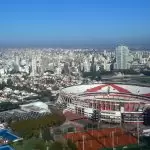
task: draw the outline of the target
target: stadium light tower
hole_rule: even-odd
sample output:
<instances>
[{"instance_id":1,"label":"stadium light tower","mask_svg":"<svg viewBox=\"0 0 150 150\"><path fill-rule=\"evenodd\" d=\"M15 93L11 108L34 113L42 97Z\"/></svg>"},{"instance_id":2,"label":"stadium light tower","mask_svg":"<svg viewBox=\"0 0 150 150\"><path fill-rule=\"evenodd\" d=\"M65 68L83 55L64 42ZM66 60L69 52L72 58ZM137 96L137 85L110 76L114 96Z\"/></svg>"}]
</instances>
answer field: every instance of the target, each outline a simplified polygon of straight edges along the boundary
<instances>
[{"instance_id":1,"label":"stadium light tower","mask_svg":"<svg viewBox=\"0 0 150 150\"><path fill-rule=\"evenodd\" d=\"M108 96L110 93L110 86L108 86L107 91Z\"/></svg>"},{"instance_id":2,"label":"stadium light tower","mask_svg":"<svg viewBox=\"0 0 150 150\"><path fill-rule=\"evenodd\" d=\"M112 144L113 150L115 150L114 143L114 131L112 131Z\"/></svg>"},{"instance_id":3,"label":"stadium light tower","mask_svg":"<svg viewBox=\"0 0 150 150\"><path fill-rule=\"evenodd\" d=\"M138 144L138 146L140 142L139 141L139 136L140 138L139 131L140 131L139 128L140 130L139 124L139 120L137 116L137 132Z\"/></svg>"},{"instance_id":4,"label":"stadium light tower","mask_svg":"<svg viewBox=\"0 0 150 150\"><path fill-rule=\"evenodd\" d=\"M84 143L85 145L85 140L84 142L85 138L85 136L84 135L82 136L83 140L83 150L85 150Z\"/></svg>"}]
</instances>

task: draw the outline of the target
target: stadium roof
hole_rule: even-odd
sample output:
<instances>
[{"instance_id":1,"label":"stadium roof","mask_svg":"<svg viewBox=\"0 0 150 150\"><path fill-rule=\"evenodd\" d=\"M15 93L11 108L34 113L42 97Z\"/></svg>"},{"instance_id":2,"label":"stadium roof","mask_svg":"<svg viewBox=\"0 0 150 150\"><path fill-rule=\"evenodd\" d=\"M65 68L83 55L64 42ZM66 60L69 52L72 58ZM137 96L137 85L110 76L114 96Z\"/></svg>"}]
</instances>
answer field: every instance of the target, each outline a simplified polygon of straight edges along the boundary
<instances>
[{"instance_id":1,"label":"stadium roof","mask_svg":"<svg viewBox=\"0 0 150 150\"><path fill-rule=\"evenodd\" d=\"M67 94L74 94L78 95L92 93L106 93L110 92L111 93L115 93L120 94L118 93L126 94L130 94L144 96L150 97L150 87L137 85L122 84L108 83L103 83L101 84L96 84L80 85L72 86L62 89L62 93L63 92Z\"/></svg>"}]
</instances>

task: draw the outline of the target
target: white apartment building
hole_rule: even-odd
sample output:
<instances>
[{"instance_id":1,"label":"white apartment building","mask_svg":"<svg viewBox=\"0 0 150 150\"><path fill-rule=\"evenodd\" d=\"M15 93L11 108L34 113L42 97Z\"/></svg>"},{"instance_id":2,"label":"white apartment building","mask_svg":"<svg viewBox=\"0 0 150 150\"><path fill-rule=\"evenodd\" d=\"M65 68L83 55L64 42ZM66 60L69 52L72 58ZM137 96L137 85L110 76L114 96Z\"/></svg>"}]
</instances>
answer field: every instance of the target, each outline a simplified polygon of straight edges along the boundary
<instances>
[{"instance_id":1,"label":"white apartment building","mask_svg":"<svg viewBox=\"0 0 150 150\"><path fill-rule=\"evenodd\" d=\"M114 64L115 69L128 69L129 65L128 64L129 50L127 46L118 46L116 49L116 61L115 66Z\"/></svg>"}]
</instances>

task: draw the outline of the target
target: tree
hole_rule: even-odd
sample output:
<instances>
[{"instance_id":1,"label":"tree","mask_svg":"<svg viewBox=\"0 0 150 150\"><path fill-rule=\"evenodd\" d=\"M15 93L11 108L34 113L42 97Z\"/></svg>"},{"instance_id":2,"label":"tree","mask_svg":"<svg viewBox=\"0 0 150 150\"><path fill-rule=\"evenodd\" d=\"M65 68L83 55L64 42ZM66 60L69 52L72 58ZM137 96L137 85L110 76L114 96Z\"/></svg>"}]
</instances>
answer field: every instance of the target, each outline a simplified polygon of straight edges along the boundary
<instances>
[{"instance_id":1,"label":"tree","mask_svg":"<svg viewBox=\"0 0 150 150\"><path fill-rule=\"evenodd\" d=\"M30 139L21 141L20 143L20 141L13 143L8 143L16 150L47 150L45 149L49 148L49 150L77 150L77 148L75 144L70 140L68 140L65 142L60 142L56 141L54 142L50 141L46 141L46 143L44 140L37 138L32 138Z\"/></svg>"},{"instance_id":2,"label":"tree","mask_svg":"<svg viewBox=\"0 0 150 150\"><path fill-rule=\"evenodd\" d=\"M56 85L55 84L52 88L52 90L59 90L59 87Z\"/></svg>"},{"instance_id":3,"label":"tree","mask_svg":"<svg viewBox=\"0 0 150 150\"><path fill-rule=\"evenodd\" d=\"M99 80L97 81L101 80L101 72L99 71L95 72L83 72L82 76L84 77L82 78L87 78L87 77L91 79L92 80Z\"/></svg>"},{"instance_id":4,"label":"tree","mask_svg":"<svg viewBox=\"0 0 150 150\"><path fill-rule=\"evenodd\" d=\"M55 142L51 144L50 149L53 150L63 150L64 148L62 147L64 147L62 143L60 142Z\"/></svg>"},{"instance_id":5,"label":"tree","mask_svg":"<svg viewBox=\"0 0 150 150\"><path fill-rule=\"evenodd\" d=\"M70 150L77 150L77 148L75 144L69 139L67 141L67 145Z\"/></svg>"},{"instance_id":6,"label":"tree","mask_svg":"<svg viewBox=\"0 0 150 150\"><path fill-rule=\"evenodd\" d=\"M100 117L100 112L98 110L94 110L92 114L91 119L93 121L99 121Z\"/></svg>"},{"instance_id":7,"label":"tree","mask_svg":"<svg viewBox=\"0 0 150 150\"><path fill-rule=\"evenodd\" d=\"M54 139L53 138L51 134L50 133L50 129L49 128L45 128L44 130L43 128L42 135L42 136L45 141L49 141Z\"/></svg>"},{"instance_id":8,"label":"tree","mask_svg":"<svg viewBox=\"0 0 150 150\"><path fill-rule=\"evenodd\" d=\"M46 150L46 145L44 141L40 139L35 138L31 138L33 139L25 140L21 143L18 143L18 142L11 145L16 149L14 150Z\"/></svg>"},{"instance_id":9,"label":"tree","mask_svg":"<svg viewBox=\"0 0 150 150\"><path fill-rule=\"evenodd\" d=\"M2 90L6 87L6 83L3 81L0 85L0 90Z\"/></svg>"},{"instance_id":10,"label":"tree","mask_svg":"<svg viewBox=\"0 0 150 150\"><path fill-rule=\"evenodd\" d=\"M28 139L32 137L36 137L40 134L39 133L40 128L41 130L45 128L54 126L62 124L65 120L65 117L63 115L57 114L51 114L37 119L23 120L16 122L11 123L10 126L13 130L19 133L20 133L20 135L24 138Z\"/></svg>"},{"instance_id":11,"label":"tree","mask_svg":"<svg viewBox=\"0 0 150 150\"><path fill-rule=\"evenodd\" d=\"M69 127L68 130L68 132L74 132L75 128L74 130L74 127Z\"/></svg>"},{"instance_id":12,"label":"tree","mask_svg":"<svg viewBox=\"0 0 150 150\"><path fill-rule=\"evenodd\" d=\"M7 79L7 86L9 86L9 87L13 85L13 83L11 79Z\"/></svg>"},{"instance_id":13,"label":"tree","mask_svg":"<svg viewBox=\"0 0 150 150\"><path fill-rule=\"evenodd\" d=\"M4 111L8 110L15 109L19 108L19 105L17 104L13 104L10 102L3 102L1 103L0 104L0 111Z\"/></svg>"},{"instance_id":14,"label":"tree","mask_svg":"<svg viewBox=\"0 0 150 150\"><path fill-rule=\"evenodd\" d=\"M40 140L38 140L37 142L36 140L34 147L33 145L33 149L38 150L46 150L46 146L44 141Z\"/></svg>"}]
</instances>

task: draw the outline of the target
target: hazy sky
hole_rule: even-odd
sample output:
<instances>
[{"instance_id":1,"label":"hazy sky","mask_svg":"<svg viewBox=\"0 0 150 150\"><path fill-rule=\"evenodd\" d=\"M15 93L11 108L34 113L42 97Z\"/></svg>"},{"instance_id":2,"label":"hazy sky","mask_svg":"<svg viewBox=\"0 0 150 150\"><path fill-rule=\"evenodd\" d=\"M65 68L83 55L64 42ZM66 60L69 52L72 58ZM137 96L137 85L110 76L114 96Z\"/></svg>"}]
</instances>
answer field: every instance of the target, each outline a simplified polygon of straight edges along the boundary
<instances>
[{"instance_id":1,"label":"hazy sky","mask_svg":"<svg viewBox=\"0 0 150 150\"><path fill-rule=\"evenodd\" d=\"M123 42L139 44L148 44L150 41L150 0L0 0L0 45L33 45L68 44L94 44L119 43Z\"/></svg>"}]
</instances>

